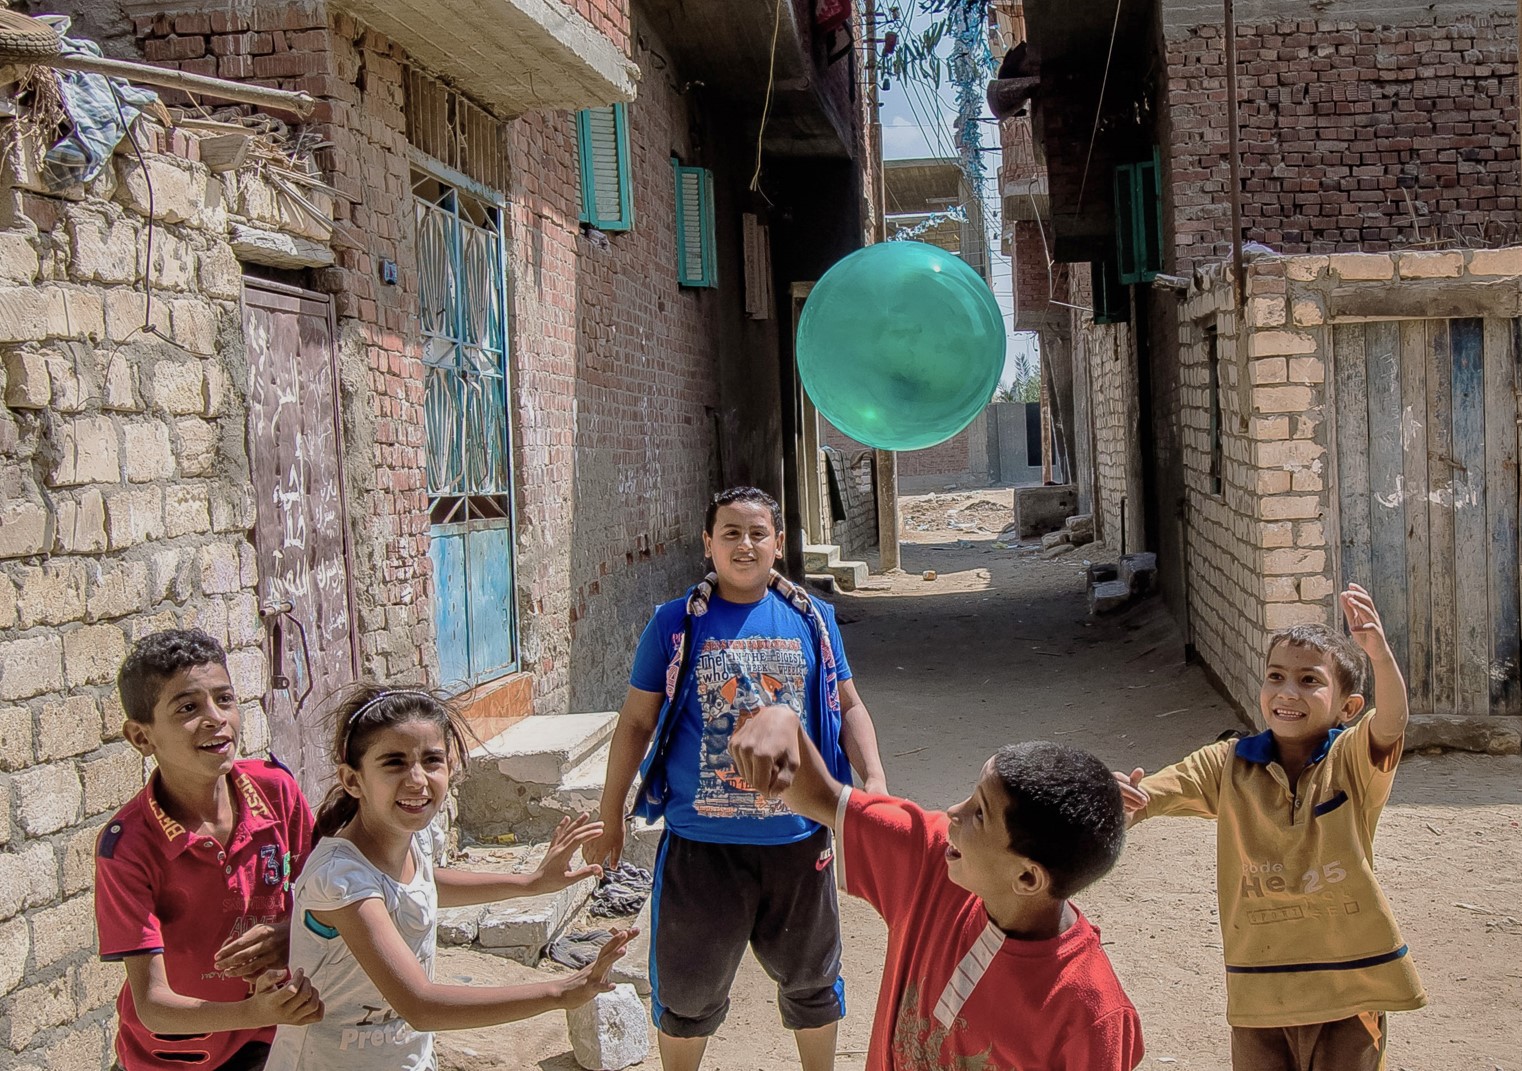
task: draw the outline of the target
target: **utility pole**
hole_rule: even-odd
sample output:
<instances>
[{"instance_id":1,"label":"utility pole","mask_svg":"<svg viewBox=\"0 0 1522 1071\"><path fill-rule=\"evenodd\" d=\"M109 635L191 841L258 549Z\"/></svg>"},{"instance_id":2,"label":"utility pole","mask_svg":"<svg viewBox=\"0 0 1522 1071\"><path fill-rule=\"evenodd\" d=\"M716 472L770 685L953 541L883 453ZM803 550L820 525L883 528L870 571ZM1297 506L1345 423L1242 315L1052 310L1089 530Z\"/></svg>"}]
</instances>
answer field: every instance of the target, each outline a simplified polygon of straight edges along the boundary
<instances>
[{"instance_id":1,"label":"utility pole","mask_svg":"<svg viewBox=\"0 0 1522 1071\"><path fill-rule=\"evenodd\" d=\"M869 112L868 143L869 163L875 165L875 178L873 183L874 215L874 243L886 240L884 171L883 166L877 58L878 41L876 0L865 0L864 15ZM879 548L879 572L884 573L900 569L896 453L877 449L874 455L875 491Z\"/></svg>"}]
</instances>

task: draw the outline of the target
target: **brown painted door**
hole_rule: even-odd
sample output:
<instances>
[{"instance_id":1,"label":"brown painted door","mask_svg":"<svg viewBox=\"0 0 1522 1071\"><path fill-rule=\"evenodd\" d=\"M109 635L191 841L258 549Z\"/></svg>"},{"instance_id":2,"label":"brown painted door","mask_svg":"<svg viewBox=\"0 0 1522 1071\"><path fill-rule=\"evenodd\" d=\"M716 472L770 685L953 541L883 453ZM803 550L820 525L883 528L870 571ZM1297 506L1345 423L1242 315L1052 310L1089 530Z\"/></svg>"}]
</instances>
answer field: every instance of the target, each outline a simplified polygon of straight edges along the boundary
<instances>
[{"instance_id":1,"label":"brown painted door","mask_svg":"<svg viewBox=\"0 0 1522 1071\"><path fill-rule=\"evenodd\" d=\"M1519 574L1518 398L1522 380L1517 320L1476 319L1387 320L1334 327L1337 461L1336 484L1340 521L1340 580L1360 582L1373 593L1397 659L1406 670L1413 713L1522 715L1522 598Z\"/></svg>"},{"instance_id":2,"label":"brown painted door","mask_svg":"<svg viewBox=\"0 0 1522 1071\"><path fill-rule=\"evenodd\" d=\"M271 751L295 772L302 788L314 806L331 776L329 726L320 718L333 694L356 678L357 661L344 494L333 312L327 296L246 278L243 317L250 369L248 443L257 507L254 539L260 580L259 601L266 628L270 681L263 700L270 721Z\"/></svg>"}]
</instances>

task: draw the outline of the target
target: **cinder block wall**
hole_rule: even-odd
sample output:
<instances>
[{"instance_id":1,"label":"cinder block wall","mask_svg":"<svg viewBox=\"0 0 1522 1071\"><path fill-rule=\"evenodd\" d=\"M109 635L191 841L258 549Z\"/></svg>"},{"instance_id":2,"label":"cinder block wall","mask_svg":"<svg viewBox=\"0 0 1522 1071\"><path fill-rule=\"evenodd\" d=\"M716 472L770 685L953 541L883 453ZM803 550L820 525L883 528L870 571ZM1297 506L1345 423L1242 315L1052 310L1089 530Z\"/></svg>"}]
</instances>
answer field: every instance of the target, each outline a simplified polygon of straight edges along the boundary
<instances>
[{"instance_id":1,"label":"cinder block wall","mask_svg":"<svg viewBox=\"0 0 1522 1071\"><path fill-rule=\"evenodd\" d=\"M1426 242L1480 246L1505 245L1519 238L1516 6L1460 0L1432 2L1335 0L1312 11L1289 0L1265 0L1237 8L1244 236L1286 253L1383 250ZM1229 222L1224 44L1218 4L1173 0L1163 10L1168 78L1164 101L1172 125L1171 162L1175 263L1169 270L1184 273L1199 260L1228 254Z\"/></svg>"},{"instance_id":2,"label":"cinder block wall","mask_svg":"<svg viewBox=\"0 0 1522 1071\"><path fill-rule=\"evenodd\" d=\"M1071 309L1075 369L1087 368L1088 383L1075 382L1075 391L1088 391L1093 450L1094 511L1100 536L1110 548L1118 552L1122 543L1122 498L1125 502L1126 549L1144 549L1140 441L1140 408L1137 393L1136 356L1130 325L1095 325L1089 312ZM1092 289L1086 272L1070 273L1068 298L1058 298L1085 309L1093 305ZM1089 479L1088 474L1078 473L1079 480Z\"/></svg>"},{"instance_id":3,"label":"cinder block wall","mask_svg":"<svg viewBox=\"0 0 1522 1071\"><path fill-rule=\"evenodd\" d=\"M67 200L16 189L6 191L20 209L0 235L0 697L0 1065L88 1069L109 1065L113 1008L123 971L96 959L92 896L94 845L101 823L144 784L143 760L122 739L114 674L132 641L158 628L200 626L228 645L231 676L243 702L243 750L255 753L267 745L267 726L258 703L267 679L255 593L255 560L248 534L254 515L245 445L240 267L227 240L229 223L274 203L268 189L244 175L215 176L193 161L151 151L155 222L151 308L144 299L146 187L135 158L120 155L80 199ZM193 145L176 136L173 149L194 156Z\"/></svg>"}]
</instances>

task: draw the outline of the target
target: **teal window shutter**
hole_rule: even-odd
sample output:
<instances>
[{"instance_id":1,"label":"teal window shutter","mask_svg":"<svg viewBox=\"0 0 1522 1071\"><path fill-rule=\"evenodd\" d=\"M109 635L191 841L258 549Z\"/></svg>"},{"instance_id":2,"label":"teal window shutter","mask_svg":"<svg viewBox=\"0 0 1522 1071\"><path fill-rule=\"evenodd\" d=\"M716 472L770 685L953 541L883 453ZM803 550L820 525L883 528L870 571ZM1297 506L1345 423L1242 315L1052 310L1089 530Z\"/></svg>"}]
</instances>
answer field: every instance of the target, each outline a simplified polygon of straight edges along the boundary
<instances>
[{"instance_id":1,"label":"teal window shutter","mask_svg":"<svg viewBox=\"0 0 1522 1071\"><path fill-rule=\"evenodd\" d=\"M715 233L712 174L708 169L681 165L673 159L675 175L678 278L679 284L686 287L716 287L715 252Z\"/></svg>"},{"instance_id":2,"label":"teal window shutter","mask_svg":"<svg viewBox=\"0 0 1522 1071\"><path fill-rule=\"evenodd\" d=\"M619 103L608 106L585 109L576 114L581 196L581 222L605 231L622 231L631 229L633 224L632 188L628 140L626 105Z\"/></svg>"},{"instance_id":3,"label":"teal window shutter","mask_svg":"<svg viewBox=\"0 0 1522 1071\"><path fill-rule=\"evenodd\" d=\"M1104 260L1091 262L1091 279L1093 298L1093 321L1097 324L1111 324L1130 323L1130 290L1122 282L1115 257L1108 257Z\"/></svg>"},{"instance_id":4,"label":"teal window shutter","mask_svg":"<svg viewBox=\"0 0 1522 1071\"><path fill-rule=\"evenodd\" d=\"M1115 212L1117 263L1120 281L1127 284L1148 283L1162 270L1162 241L1159 155L1155 148L1150 159L1136 163L1117 165L1115 171Z\"/></svg>"}]
</instances>

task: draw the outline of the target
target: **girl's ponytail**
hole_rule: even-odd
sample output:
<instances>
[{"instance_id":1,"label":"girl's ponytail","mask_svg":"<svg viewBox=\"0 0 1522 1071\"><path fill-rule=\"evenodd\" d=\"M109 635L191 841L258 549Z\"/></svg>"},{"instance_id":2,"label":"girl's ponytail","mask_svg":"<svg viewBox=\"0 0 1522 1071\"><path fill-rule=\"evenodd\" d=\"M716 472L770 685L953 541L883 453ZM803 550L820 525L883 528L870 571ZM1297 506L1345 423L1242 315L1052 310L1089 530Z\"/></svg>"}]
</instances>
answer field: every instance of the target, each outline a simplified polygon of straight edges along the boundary
<instances>
[{"instance_id":1,"label":"girl's ponytail","mask_svg":"<svg viewBox=\"0 0 1522 1071\"><path fill-rule=\"evenodd\" d=\"M334 785L329 791L316 810L313 839L313 844L325 837L335 835L354 818L358 811L358 800L352 796L340 785Z\"/></svg>"}]
</instances>

